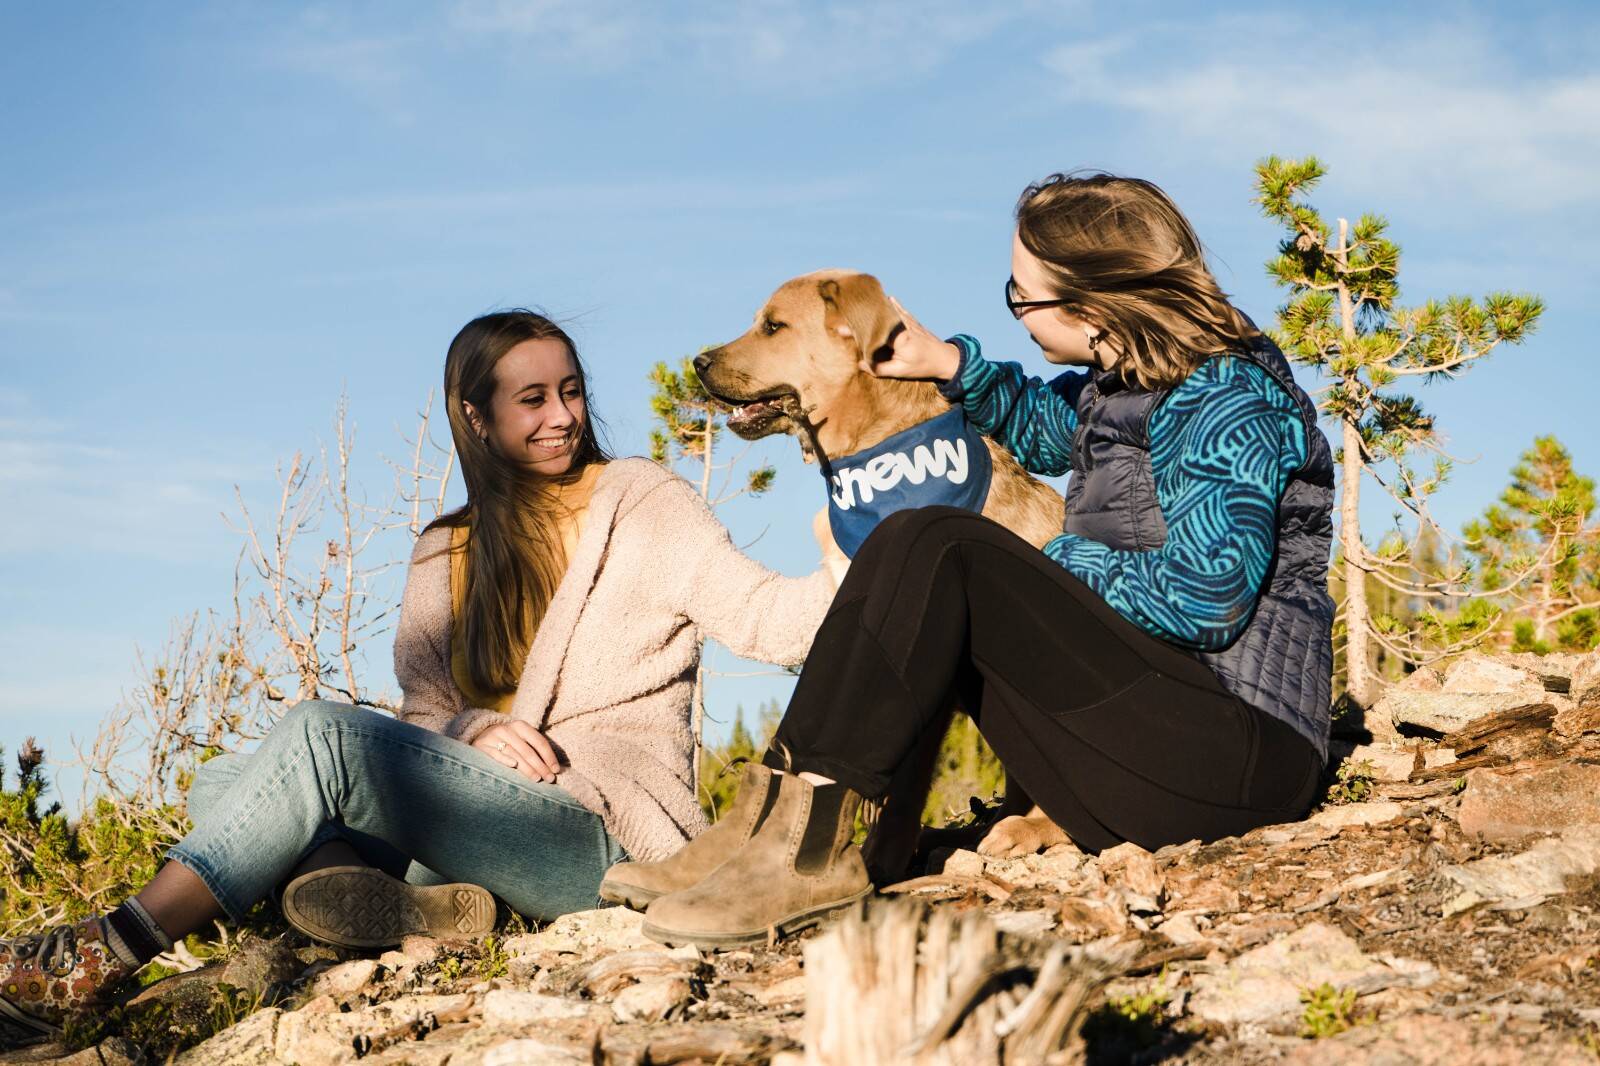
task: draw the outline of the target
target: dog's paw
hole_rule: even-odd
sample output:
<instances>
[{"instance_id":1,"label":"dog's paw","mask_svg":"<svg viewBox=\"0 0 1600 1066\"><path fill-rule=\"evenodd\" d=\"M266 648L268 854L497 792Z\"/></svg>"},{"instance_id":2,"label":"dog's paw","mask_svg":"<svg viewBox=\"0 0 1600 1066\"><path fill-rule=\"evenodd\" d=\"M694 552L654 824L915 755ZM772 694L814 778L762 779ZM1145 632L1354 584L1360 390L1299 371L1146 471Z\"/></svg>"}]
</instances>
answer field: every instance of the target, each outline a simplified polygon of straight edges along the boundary
<instances>
[{"instance_id":1,"label":"dog's paw","mask_svg":"<svg viewBox=\"0 0 1600 1066\"><path fill-rule=\"evenodd\" d=\"M1002 819L993 826L977 847L978 853L989 857L1002 858L1019 857L1036 853L1054 845L1067 842L1069 838L1052 820L1042 815L1010 816Z\"/></svg>"}]
</instances>

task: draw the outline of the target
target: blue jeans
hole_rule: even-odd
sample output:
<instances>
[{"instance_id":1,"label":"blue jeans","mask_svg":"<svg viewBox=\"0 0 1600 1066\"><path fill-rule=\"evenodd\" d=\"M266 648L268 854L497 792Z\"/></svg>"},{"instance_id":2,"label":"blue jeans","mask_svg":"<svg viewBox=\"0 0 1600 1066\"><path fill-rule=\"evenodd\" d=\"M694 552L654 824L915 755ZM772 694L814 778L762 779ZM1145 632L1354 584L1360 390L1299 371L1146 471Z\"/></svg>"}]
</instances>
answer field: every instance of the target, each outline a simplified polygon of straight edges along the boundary
<instances>
[{"instance_id":1,"label":"blue jeans","mask_svg":"<svg viewBox=\"0 0 1600 1066\"><path fill-rule=\"evenodd\" d=\"M466 880L486 887L517 912L541 921L598 905L597 889L607 867L628 857L598 818L558 786L532 781L468 745L372 711L321 701L304 701L290 710L251 755L220 755L202 765L188 797L193 830L166 855L199 875L229 917L238 922L254 903L266 898L314 847L334 839L346 839L367 861L417 885Z\"/></svg>"}]
</instances>

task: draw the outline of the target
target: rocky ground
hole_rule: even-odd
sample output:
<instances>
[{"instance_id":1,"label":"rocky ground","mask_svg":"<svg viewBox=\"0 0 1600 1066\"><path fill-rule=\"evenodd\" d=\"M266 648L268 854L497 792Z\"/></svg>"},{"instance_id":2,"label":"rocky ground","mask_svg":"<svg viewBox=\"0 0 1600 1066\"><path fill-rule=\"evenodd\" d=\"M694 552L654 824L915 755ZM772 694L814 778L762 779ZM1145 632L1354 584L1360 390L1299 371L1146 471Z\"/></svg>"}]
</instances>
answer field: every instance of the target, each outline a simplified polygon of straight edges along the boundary
<instances>
[{"instance_id":1,"label":"rocky ground","mask_svg":"<svg viewBox=\"0 0 1600 1066\"><path fill-rule=\"evenodd\" d=\"M1110 977L1090 995L1082 1035L1059 1061L1239 1063L1594 1063L1600 1056L1600 656L1467 656L1443 672L1418 671L1335 741L1340 772L1329 801L1303 822L1267 827L1238 838L1173 846L1151 854L1128 844L1093 858L1064 845L1037 856L995 860L962 850L937 857L936 868L886 893L934 909L982 915L1012 943L1081 945L1075 957L1109 959ZM376 959L347 959L284 936L238 944L226 960L151 986L118 1022L124 1033L74 1053L57 1044L0 1057L0 1061L149 1062L183 1025L225 1028L176 1057L178 1064L399 1063L459 1066L531 1063L840 1062L807 1035L875 1020L848 1016L850 1000L806 984L806 945L829 931L750 951L705 954L660 948L640 936L638 915L613 908L570 915L545 928L475 943L410 942ZM936 1046L916 1061L942 1061Z\"/></svg>"}]
</instances>

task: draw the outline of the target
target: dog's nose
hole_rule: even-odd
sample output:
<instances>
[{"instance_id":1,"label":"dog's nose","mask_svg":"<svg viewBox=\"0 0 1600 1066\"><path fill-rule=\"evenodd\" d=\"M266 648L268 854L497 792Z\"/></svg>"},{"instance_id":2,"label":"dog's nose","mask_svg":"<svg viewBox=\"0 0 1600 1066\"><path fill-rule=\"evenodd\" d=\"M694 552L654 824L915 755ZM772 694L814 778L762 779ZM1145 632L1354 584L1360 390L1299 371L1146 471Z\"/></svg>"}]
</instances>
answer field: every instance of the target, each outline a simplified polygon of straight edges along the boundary
<instances>
[{"instance_id":1,"label":"dog's nose","mask_svg":"<svg viewBox=\"0 0 1600 1066\"><path fill-rule=\"evenodd\" d=\"M704 374L710 366L712 361L710 353L703 352L695 357L693 361L693 366L698 374Z\"/></svg>"}]
</instances>

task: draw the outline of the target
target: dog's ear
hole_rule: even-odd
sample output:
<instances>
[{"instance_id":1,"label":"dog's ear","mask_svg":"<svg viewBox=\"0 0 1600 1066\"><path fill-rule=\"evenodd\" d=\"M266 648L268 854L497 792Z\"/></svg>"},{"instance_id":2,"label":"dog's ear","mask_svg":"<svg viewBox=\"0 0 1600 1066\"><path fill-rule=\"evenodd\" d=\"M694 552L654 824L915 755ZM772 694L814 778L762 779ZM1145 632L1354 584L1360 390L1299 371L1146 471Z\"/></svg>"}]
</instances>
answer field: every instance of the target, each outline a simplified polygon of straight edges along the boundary
<instances>
[{"instance_id":1,"label":"dog's ear","mask_svg":"<svg viewBox=\"0 0 1600 1066\"><path fill-rule=\"evenodd\" d=\"M874 276L866 274L853 274L838 278L829 278L819 282L819 292L824 305L824 326L831 334L855 340L860 360L870 360L889 346L895 333L903 327L900 319L885 295L879 282Z\"/></svg>"}]
</instances>

